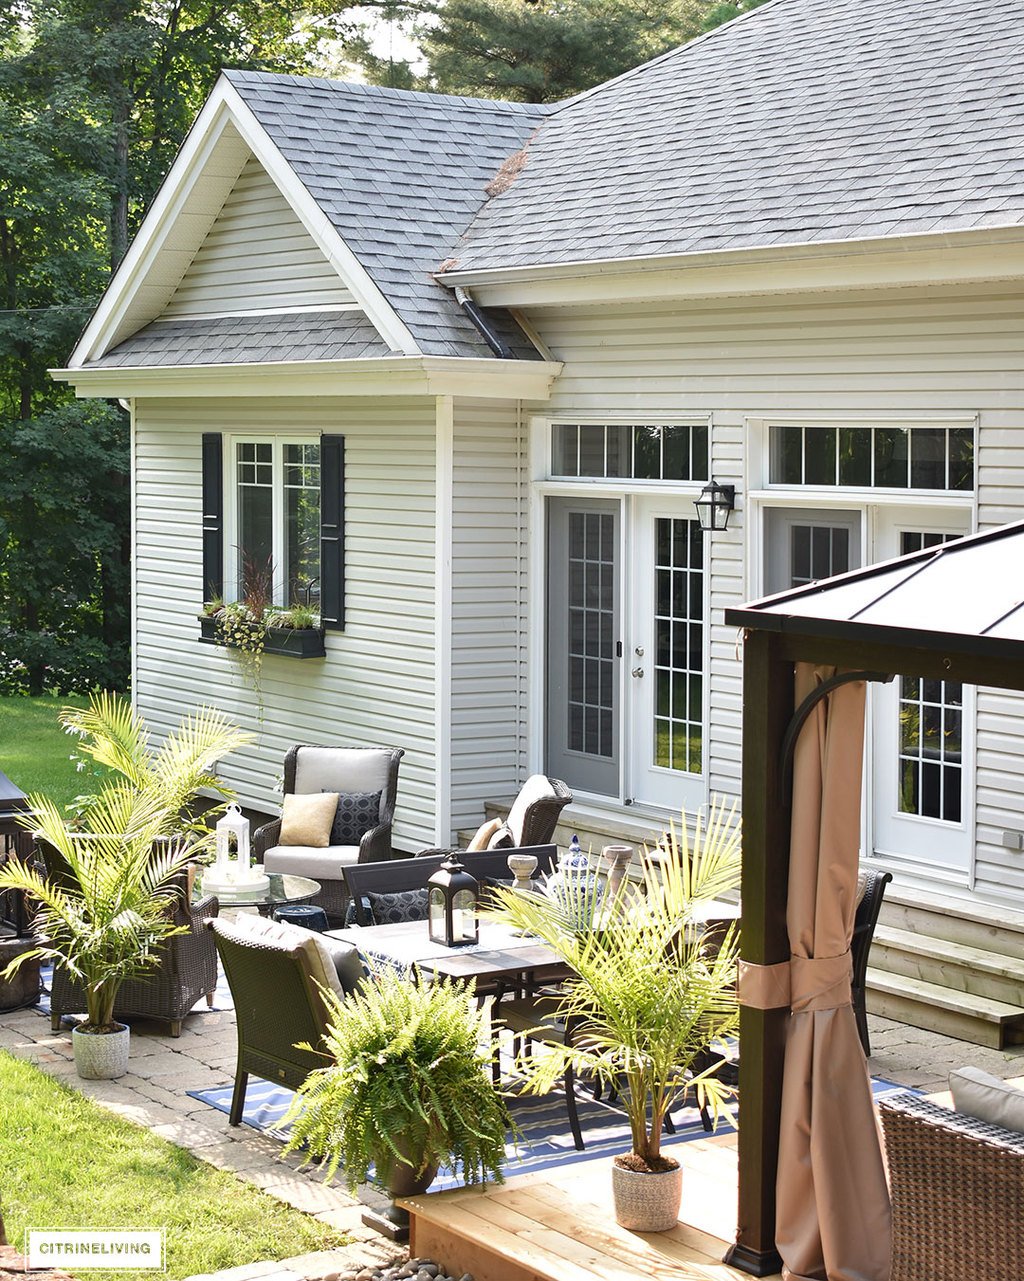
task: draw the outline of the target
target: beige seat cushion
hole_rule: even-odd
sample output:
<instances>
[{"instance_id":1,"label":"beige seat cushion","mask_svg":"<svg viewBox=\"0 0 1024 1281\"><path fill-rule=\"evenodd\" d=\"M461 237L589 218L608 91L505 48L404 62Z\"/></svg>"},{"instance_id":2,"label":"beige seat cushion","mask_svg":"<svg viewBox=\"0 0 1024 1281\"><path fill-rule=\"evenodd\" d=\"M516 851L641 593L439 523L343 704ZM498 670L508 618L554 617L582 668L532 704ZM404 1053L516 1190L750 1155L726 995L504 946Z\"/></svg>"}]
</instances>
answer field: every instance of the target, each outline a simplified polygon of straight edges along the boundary
<instances>
[{"instance_id":1,"label":"beige seat cushion","mask_svg":"<svg viewBox=\"0 0 1024 1281\"><path fill-rule=\"evenodd\" d=\"M345 996L346 990L339 977L332 951L316 932L307 930L287 922L279 922L255 915L239 913L234 923L235 930L244 937L280 946L286 950L301 953L306 959L310 976L320 985L329 989L342 1000Z\"/></svg>"},{"instance_id":2,"label":"beige seat cushion","mask_svg":"<svg viewBox=\"0 0 1024 1281\"><path fill-rule=\"evenodd\" d=\"M283 798L280 841L281 846L323 848L329 845L332 826L337 808L339 796L338 792L323 792L315 794L286 794Z\"/></svg>"},{"instance_id":3,"label":"beige seat cushion","mask_svg":"<svg viewBox=\"0 0 1024 1281\"><path fill-rule=\"evenodd\" d=\"M339 881L343 879L342 867L358 863L359 846L327 846L323 848L299 845L293 846L278 845L266 851L264 858L264 867L267 872L304 876L320 881Z\"/></svg>"},{"instance_id":4,"label":"beige seat cushion","mask_svg":"<svg viewBox=\"0 0 1024 1281\"><path fill-rule=\"evenodd\" d=\"M950 1072L949 1083L956 1111L973 1117L986 1123L1024 1134L1024 1090L979 1069L968 1066Z\"/></svg>"},{"instance_id":5,"label":"beige seat cushion","mask_svg":"<svg viewBox=\"0 0 1024 1281\"><path fill-rule=\"evenodd\" d=\"M490 839L504 826L500 819L494 818L481 825L466 848L468 852L487 850Z\"/></svg>"}]
</instances>

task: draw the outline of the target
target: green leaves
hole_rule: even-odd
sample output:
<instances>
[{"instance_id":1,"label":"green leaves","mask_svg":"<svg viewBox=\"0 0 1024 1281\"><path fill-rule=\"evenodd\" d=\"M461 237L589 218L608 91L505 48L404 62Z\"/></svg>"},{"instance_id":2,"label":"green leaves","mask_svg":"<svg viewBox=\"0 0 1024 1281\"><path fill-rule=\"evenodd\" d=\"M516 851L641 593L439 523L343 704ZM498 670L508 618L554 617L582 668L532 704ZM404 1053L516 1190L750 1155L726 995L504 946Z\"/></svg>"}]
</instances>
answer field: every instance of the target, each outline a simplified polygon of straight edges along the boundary
<instances>
[{"instance_id":1,"label":"green leaves","mask_svg":"<svg viewBox=\"0 0 1024 1281\"><path fill-rule=\"evenodd\" d=\"M489 1058L478 1048L486 1035L485 1017L466 986L449 980L419 986L388 969L343 1002L324 990L332 1020L323 1045L329 1064L311 1075L300 1089L287 1119L293 1126L286 1151L306 1145L332 1177L340 1163L351 1190L367 1179L371 1163L380 1171L394 1162L412 1166L417 1175L431 1165L457 1165L469 1185L485 1178L501 1180L505 1133L511 1124L506 1107L489 1080Z\"/></svg>"},{"instance_id":2,"label":"green leaves","mask_svg":"<svg viewBox=\"0 0 1024 1281\"><path fill-rule=\"evenodd\" d=\"M615 900L604 904L593 929L577 933L567 930L565 908L542 893L526 894L504 889L495 890L495 916L540 938L570 966L576 977L566 984L557 1012L573 1030L568 1046L552 1046L550 1052L521 1058L519 1065L528 1092L545 1093L557 1084L569 1063L578 1072L590 1072L604 1085L622 1088L637 1154L648 1160L659 1154L663 1116L680 1100L689 1083L716 1116L724 1109L729 1092L714 1075L715 1062L708 1049L737 1030L739 1014L734 990L739 936L733 928L723 931L700 923L700 905L738 888L740 872L740 834L734 810L715 803L705 821L699 815L690 837L685 819L645 856L641 886L624 881Z\"/></svg>"}]
</instances>

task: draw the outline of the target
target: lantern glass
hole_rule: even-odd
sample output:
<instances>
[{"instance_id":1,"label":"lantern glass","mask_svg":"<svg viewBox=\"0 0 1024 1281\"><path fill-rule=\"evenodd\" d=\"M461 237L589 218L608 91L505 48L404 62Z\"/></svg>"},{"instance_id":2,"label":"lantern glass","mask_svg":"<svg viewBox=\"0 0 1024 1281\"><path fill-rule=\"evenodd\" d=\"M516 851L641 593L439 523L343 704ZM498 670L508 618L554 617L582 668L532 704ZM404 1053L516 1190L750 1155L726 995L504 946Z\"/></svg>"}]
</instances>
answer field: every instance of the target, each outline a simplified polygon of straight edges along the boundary
<instances>
[{"instance_id":1,"label":"lantern glass","mask_svg":"<svg viewBox=\"0 0 1024 1281\"><path fill-rule=\"evenodd\" d=\"M431 941L450 946L446 926L446 906L444 890L437 886L432 886L429 891L428 898L428 920L429 936Z\"/></svg>"},{"instance_id":2,"label":"lantern glass","mask_svg":"<svg viewBox=\"0 0 1024 1281\"><path fill-rule=\"evenodd\" d=\"M478 925L476 913L476 896L470 889L461 889L454 894L452 905L452 938L454 944L477 942L478 937Z\"/></svg>"}]
</instances>

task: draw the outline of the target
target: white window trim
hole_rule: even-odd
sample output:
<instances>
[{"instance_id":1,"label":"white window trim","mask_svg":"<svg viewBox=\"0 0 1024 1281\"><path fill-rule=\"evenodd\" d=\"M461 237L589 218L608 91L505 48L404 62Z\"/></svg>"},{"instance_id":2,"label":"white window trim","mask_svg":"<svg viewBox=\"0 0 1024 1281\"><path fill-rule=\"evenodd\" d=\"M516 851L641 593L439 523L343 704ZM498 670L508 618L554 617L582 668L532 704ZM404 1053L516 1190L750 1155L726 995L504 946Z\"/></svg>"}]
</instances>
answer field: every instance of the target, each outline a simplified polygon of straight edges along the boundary
<instances>
[{"instance_id":1,"label":"white window trim","mask_svg":"<svg viewBox=\"0 0 1024 1281\"><path fill-rule=\"evenodd\" d=\"M231 601L239 598L241 570L238 537L238 444L271 444L273 473L272 512L273 561L275 571L274 604L282 603L277 592L283 591L283 580L279 583L275 580L283 564L284 518L283 449L285 445L321 444L321 435L305 432L301 434L239 433L227 436L228 457L225 503L225 563L224 567L225 599ZM287 607L292 603L285 600L282 607Z\"/></svg>"}]
</instances>

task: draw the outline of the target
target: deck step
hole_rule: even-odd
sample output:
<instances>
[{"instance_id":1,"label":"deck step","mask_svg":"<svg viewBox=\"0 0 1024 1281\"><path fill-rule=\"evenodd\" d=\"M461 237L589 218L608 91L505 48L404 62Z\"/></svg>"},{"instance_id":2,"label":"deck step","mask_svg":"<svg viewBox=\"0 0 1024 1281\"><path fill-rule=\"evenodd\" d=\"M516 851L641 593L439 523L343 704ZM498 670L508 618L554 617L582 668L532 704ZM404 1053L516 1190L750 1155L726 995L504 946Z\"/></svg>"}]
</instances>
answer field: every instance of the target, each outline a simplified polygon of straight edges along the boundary
<instances>
[{"instance_id":1,"label":"deck step","mask_svg":"<svg viewBox=\"0 0 1024 1281\"><path fill-rule=\"evenodd\" d=\"M1015 1006L1024 1002L1024 960L972 946L880 924L874 935L871 953L872 966L878 969L926 981L954 991L972 994Z\"/></svg>"},{"instance_id":2,"label":"deck step","mask_svg":"<svg viewBox=\"0 0 1024 1281\"><path fill-rule=\"evenodd\" d=\"M872 967L867 970L867 1007L870 1013L999 1050L1009 1044L1024 1044L1024 1009L1016 1005L953 989L920 979Z\"/></svg>"},{"instance_id":3,"label":"deck step","mask_svg":"<svg viewBox=\"0 0 1024 1281\"><path fill-rule=\"evenodd\" d=\"M902 891L890 885L883 902L878 927L892 928L1024 961L1024 913L921 891Z\"/></svg>"}]
</instances>

